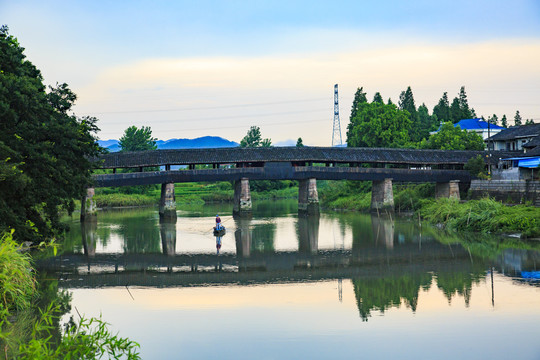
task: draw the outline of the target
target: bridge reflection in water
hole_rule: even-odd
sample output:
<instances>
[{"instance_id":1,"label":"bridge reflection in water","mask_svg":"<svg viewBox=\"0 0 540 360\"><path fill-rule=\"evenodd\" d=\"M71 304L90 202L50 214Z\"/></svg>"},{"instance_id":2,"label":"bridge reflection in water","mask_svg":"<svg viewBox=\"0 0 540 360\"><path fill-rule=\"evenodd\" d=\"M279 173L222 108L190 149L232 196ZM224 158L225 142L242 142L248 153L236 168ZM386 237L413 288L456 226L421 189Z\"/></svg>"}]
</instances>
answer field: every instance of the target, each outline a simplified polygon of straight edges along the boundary
<instances>
[{"instance_id":1,"label":"bridge reflection in water","mask_svg":"<svg viewBox=\"0 0 540 360\"><path fill-rule=\"evenodd\" d=\"M352 246L344 248L320 249L321 216L294 216L297 244L297 251L276 249L277 224L244 217L235 217L228 227L234 239L235 252L218 254L177 252L177 228L175 223L162 222L156 228L136 227L140 220L129 221L135 228L119 227L126 237L121 254L95 251L99 241L107 242L106 236L99 237L96 223L81 223L82 253L67 252L58 257L42 260L37 264L40 269L57 274L60 279L59 286L67 288L95 288L125 286L164 287L190 287L194 286L272 284L351 279L360 317L366 321L374 310L383 312L393 307L404 305L415 312L420 291L436 286L450 302L456 296L463 297L467 306L473 284L484 281L493 264L502 272L514 276L524 269L535 270L540 258L537 253L520 250L507 250L495 260L475 255L474 251L454 242L443 243L435 239L435 232L421 234L413 224L374 215L367 219L356 216L340 217L341 226L352 228L353 236Z\"/></svg>"}]
</instances>

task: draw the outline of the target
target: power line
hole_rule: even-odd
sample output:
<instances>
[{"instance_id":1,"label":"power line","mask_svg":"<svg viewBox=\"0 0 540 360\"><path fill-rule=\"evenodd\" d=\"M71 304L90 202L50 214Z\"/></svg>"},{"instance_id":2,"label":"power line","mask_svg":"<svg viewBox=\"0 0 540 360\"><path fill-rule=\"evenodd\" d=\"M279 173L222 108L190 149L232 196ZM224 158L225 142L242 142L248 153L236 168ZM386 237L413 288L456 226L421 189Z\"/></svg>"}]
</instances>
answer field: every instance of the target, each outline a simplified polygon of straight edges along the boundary
<instances>
[{"instance_id":1,"label":"power line","mask_svg":"<svg viewBox=\"0 0 540 360\"><path fill-rule=\"evenodd\" d=\"M325 119L319 119L317 120L310 120L296 121L292 124L290 121L274 123L266 124L262 125L265 127L287 125L289 126L294 124L309 123L313 123L326 122L329 120ZM184 128L174 129L170 129L168 130L175 131L193 131L208 130L208 127L202 127L200 128L191 128L186 129ZM223 126L218 127L221 129L229 129L244 128L247 126L252 126L248 124L243 124L245 125Z\"/></svg>"},{"instance_id":2,"label":"power line","mask_svg":"<svg viewBox=\"0 0 540 360\"><path fill-rule=\"evenodd\" d=\"M187 117L184 119L172 119L154 120L151 122L158 123L175 123L183 121L198 121L213 120L217 121L229 119L248 118L254 118L274 116L283 115L300 114L305 113L313 113L326 111L326 109L317 109L315 110L307 110L293 111L281 112L258 114L241 115L229 116L218 116L199 118L195 118ZM104 123L111 124L118 124L125 123L125 121L104 121Z\"/></svg>"},{"instance_id":3,"label":"power line","mask_svg":"<svg viewBox=\"0 0 540 360\"><path fill-rule=\"evenodd\" d=\"M231 105L215 106L210 106L187 108L177 108L163 109L141 110L122 110L116 111L96 112L92 113L98 115L101 114L131 113L141 113L164 112L191 111L197 110L218 109L239 108L246 107L250 107L270 105L275 105L295 103L300 103L318 101L327 100L324 98L314 98L310 99L295 100L285 101L272 102L258 103L252 103Z\"/></svg>"}]
</instances>

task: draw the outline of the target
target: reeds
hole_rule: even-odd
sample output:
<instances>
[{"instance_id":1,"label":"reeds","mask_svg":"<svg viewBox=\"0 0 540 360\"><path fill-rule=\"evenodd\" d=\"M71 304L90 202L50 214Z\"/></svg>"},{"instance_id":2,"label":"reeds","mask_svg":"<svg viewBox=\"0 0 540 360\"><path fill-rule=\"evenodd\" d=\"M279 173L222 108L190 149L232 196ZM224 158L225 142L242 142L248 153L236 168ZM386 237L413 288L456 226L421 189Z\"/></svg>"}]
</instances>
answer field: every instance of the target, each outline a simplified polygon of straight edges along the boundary
<instances>
[{"instance_id":1,"label":"reeds","mask_svg":"<svg viewBox=\"0 0 540 360\"><path fill-rule=\"evenodd\" d=\"M4 310L9 311L13 310L18 311L28 308L31 304L32 299L35 293L36 285L30 256L26 253L22 251L21 246L16 243L13 239L13 231L2 234L0 241L0 311Z\"/></svg>"},{"instance_id":2,"label":"reeds","mask_svg":"<svg viewBox=\"0 0 540 360\"><path fill-rule=\"evenodd\" d=\"M446 228L452 230L463 230L480 232L485 233L513 233L518 232L522 234L522 237L540 237L540 208L522 205L512 206L506 206L502 203L489 198L485 198L478 200L472 200L462 203L453 199L440 199L433 201L424 202L419 212L422 217L429 222L438 224L442 224Z\"/></svg>"}]
</instances>

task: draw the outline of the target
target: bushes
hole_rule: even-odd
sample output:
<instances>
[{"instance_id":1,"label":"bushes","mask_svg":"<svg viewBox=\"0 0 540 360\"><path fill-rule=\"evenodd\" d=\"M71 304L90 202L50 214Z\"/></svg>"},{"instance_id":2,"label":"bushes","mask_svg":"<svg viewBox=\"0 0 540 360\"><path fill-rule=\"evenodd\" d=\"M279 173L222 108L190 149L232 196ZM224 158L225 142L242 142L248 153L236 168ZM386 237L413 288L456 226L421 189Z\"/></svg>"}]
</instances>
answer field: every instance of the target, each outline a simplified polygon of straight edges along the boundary
<instances>
[{"instance_id":1,"label":"bushes","mask_svg":"<svg viewBox=\"0 0 540 360\"><path fill-rule=\"evenodd\" d=\"M114 207L133 206L137 206L154 205L159 203L159 197L137 194L127 194L115 193L106 195L104 194L95 195L94 198L97 206L101 208L104 207Z\"/></svg>"}]
</instances>

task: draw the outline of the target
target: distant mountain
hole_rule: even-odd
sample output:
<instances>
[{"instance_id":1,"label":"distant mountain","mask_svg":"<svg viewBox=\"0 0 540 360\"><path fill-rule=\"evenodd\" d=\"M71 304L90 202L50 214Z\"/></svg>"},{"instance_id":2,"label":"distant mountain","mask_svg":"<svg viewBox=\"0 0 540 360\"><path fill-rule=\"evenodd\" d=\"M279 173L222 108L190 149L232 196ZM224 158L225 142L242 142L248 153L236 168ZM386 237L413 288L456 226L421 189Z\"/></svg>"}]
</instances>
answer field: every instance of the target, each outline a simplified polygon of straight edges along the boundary
<instances>
[{"instance_id":1,"label":"distant mountain","mask_svg":"<svg viewBox=\"0 0 540 360\"><path fill-rule=\"evenodd\" d=\"M156 142L158 149L181 149L204 148L211 148L234 147L238 146L240 144L220 137L212 136L206 136L193 139L180 139L158 140ZM110 140L98 140L99 145L107 149L111 152L115 152L120 151L119 141L112 139Z\"/></svg>"},{"instance_id":2,"label":"distant mountain","mask_svg":"<svg viewBox=\"0 0 540 360\"><path fill-rule=\"evenodd\" d=\"M281 147L296 146L297 140L288 139L290 140L281 141L271 145L274 145L272 146Z\"/></svg>"}]
</instances>

